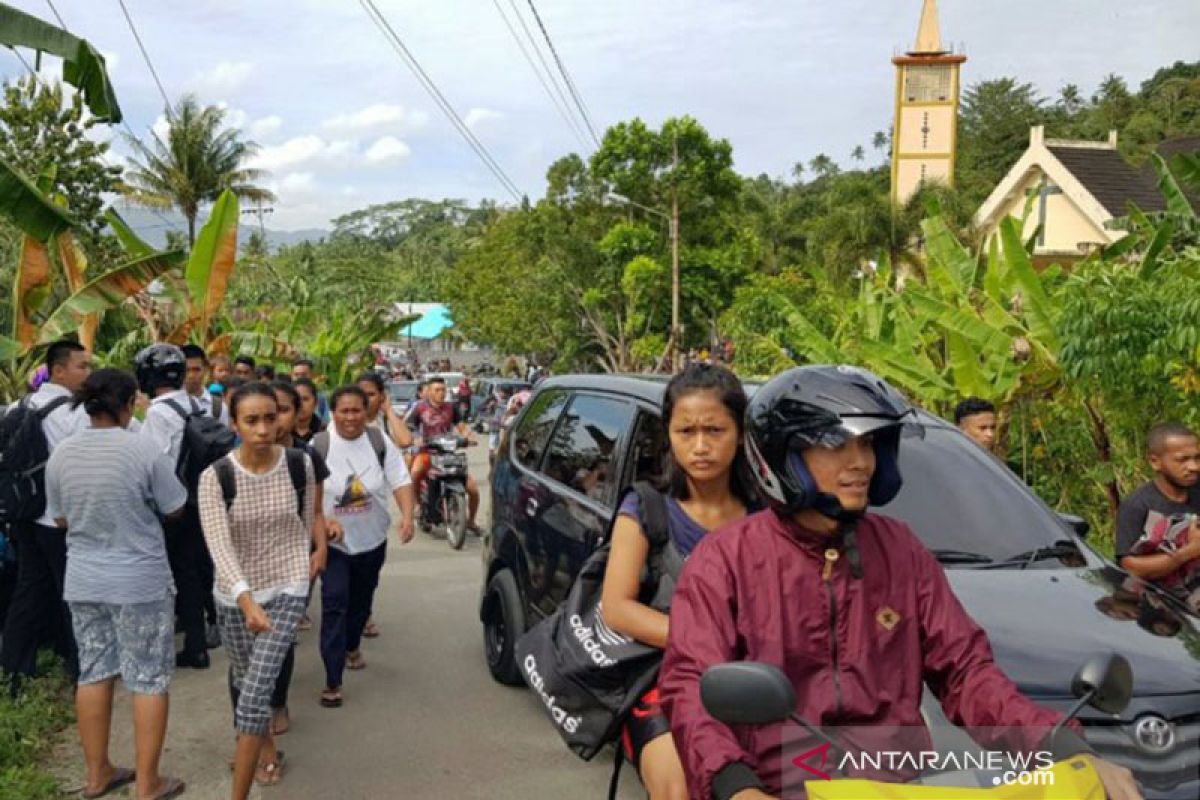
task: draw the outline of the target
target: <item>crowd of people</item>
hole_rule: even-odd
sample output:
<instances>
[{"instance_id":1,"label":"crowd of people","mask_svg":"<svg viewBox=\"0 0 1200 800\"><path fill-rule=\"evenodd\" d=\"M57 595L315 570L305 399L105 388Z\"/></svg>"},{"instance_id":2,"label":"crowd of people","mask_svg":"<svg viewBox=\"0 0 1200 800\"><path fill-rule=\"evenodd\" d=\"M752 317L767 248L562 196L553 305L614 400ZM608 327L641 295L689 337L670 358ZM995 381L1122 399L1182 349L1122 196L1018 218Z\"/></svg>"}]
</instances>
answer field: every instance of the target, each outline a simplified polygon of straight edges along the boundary
<instances>
[{"instance_id":1,"label":"crowd of people","mask_svg":"<svg viewBox=\"0 0 1200 800\"><path fill-rule=\"evenodd\" d=\"M0 663L15 695L35 673L38 648L53 645L77 686L78 729L87 768L82 796L95 799L133 783L138 800L178 797L186 788L182 780L158 772L168 718L168 691L175 669L208 669L212 647L224 647L229 661L228 682L236 741L231 764L234 800L247 797L252 784L273 785L283 778L283 757L274 740L291 726L287 704L299 630L310 626L308 603L320 580L319 654L326 674L319 705L337 709L344 703L344 672L366 668L363 639L379 635L371 610L393 523L392 503L400 509L398 536L401 545L413 539L417 499L410 467L421 474L421 441L464 427L441 379L431 379L424 398L403 417L393 411L382 376L372 370L325 396L316 385L312 361L299 358L285 376L247 356L208 358L201 347L155 344L138 353L132 371L91 368L91 355L78 344L64 340L49 347L37 388L8 409L0 425L0 448L28 443L31 434L48 456L35 477L44 498L34 511L2 508L17 575L5 621ZM118 676L132 695L136 765L114 766L107 753L115 683ZM472 525L479 494L472 483ZM0 470L0 495L11 477Z\"/></svg>"},{"instance_id":2,"label":"crowd of people","mask_svg":"<svg viewBox=\"0 0 1200 800\"><path fill-rule=\"evenodd\" d=\"M397 505L401 545L413 539L420 479L429 469L418 443L449 434L470 436L460 406L449 400L444 378L432 377L405 415L393 411L384 379L373 371L325 396L314 382L313 363L300 358L285 377L245 356L208 358L200 347L155 344L138 353L132 371L91 368L90 354L74 341L49 346L42 382L0 419L0 448L33 442L47 454L38 489L19 503L0 469L0 507L17 560L17 581L5 623L0 661L15 694L35 672L38 647L53 645L77 684L78 731L87 767L83 797L96 798L133 783L138 800L178 797L187 787L159 770L169 711L167 696L174 669L210 667L209 649L225 647L233 727L232 798L244 800L253 784L277 784L285 766L275 739L289 727L288 698L299 630L307 626L309 601L320 579L319 655L326 675L318 703L333 710L344 705L344 673L368 666L362 640L379 634L371 615ZM616 633L663 651L660 675L625 720L619 742L653 798L763 798L777 793L779 747L736 735L705 712L698 685L706 664L748 659L781 664L802 702L801 715L831 724L869 716L876 724L919 725L920 685L936 673L935 691L957 723L1035 732L1053 728L1059 715L1028 701L995 665L984 634L957 602L939 565L904 523L868 512L899 491L901 431L916 415L903 397L859 369L800 367L770 380L749 399L734 373L713 360L696 360L671 379L662 408L666 477L651 497L661 515L635 490L622 495L614 520L600 604L605 624ZM1150 431L1148 459L1154 478L1125 499L1117 526L1117 560L1124 570L1183 596L1196 596L1200 557L1200 439L1182 424L1164 423ZM795 655L822 644L828 595L837 599L858 648L840 655L855 684L829 687ZM107 754L116 678L132 693L136 764L115 766ZM662 564L649 528L661 516L669 545L685 564L666 603L645 596L646 574ZM996 447L997 409L970 397L956 408L955 422L989 452ZM498 433L511 423L533 392L526 389L489 397L482 408ZM1092 762L1111 798L1139 797L1129 771L1093 756ZM999 746L1043 747L1064 758L1092 751L1067 727L1048 740L993 743ZM884 598L892 605L858 609L864 598ZM473 527L479 488L470 482Z\"/></svg>"}]
</instances>

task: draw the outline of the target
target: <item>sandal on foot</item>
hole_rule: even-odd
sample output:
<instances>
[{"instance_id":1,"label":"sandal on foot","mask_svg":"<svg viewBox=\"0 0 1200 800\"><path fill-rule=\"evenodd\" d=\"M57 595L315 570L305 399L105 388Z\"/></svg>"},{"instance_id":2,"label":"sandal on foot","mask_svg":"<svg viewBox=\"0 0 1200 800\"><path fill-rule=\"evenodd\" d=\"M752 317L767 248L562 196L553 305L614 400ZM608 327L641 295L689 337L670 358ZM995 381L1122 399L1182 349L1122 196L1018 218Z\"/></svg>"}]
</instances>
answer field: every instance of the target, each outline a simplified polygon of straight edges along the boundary
<instances>
[{"instance_id":1,"label":"sandal on foot","mask_svg":"<svg viewBox=\"0 0 1200 800\"><path fill-rule=\"evenodd\" d=\"M180 778L166 777L162 777L163 785L161 790L150 799L153 800L171 800L178 797L184 793L186 789L186 785Z\"/></svg>"},{"instance_id":2,"label":"sandal on foot","mask_svg":"<svg viewBox=\"0 0 1200 800\"><path fill-rule=\"evenodd\" d=\"M355 651L347 654L346 668L352 670L356 671L365 669L367 665L365 659L360 651Z\"/></svg>"},{"instance_id":3,"label":"sandal on foot","mask_svg":"<svg viewBox=\"0 0 1200 800\"><path fill-rule=\"evenodd\" d=\"M285 753L281 750L277 750L275 759L270 762L259 762L254 779L257 784L263 786L270 786L278 784L282 778L285 759Z\"/></svg>"},{"instance_id":4,"label":"sandal on foot","mask_svg":"<svg viewBox=\"0 0 1200 800\"><path fill-rule=\"evenodd\" d=\"M277 736L286 734L290 729L290 715L287 706L274 710L272 715L271 728L272 735Z\"/></svg>"},{"instance_id":5,"label":"sandal on foot","mask_svg":"<svg viewBox=\"0 0 1200 800\"><path fill-rule=\"evenodd\" d=\"M111 793L132 783L136 778L136 773L133 769L121 767L114 767L113 775L109 780L106 785L96 792L89 792L85 789L80 792L80 796L86 800L92 800L106 796Z\"/></svg>"},{"instance_id":6,"label":"sandal on foot","mask_svg":"<svg viewBox=\"0 0 1200 800\"><path fill-rule=\"evenodd\" d=\"M336 689L326 689L322 691L319 702L322 707L329 708L340 708L343 704L343 699L340 690Z\"/></svg>"},{"instance_id":7,"label":"sandal on foot","mask_svg":"<svg viewBox=\"0 0 1200 800\"><path fill-rule=\"evenodd\" d=\"M380 630L373 621L368 621L365 627L362 635L366 638L376 638L380 636Z\"/></svg>"}]
</instances>

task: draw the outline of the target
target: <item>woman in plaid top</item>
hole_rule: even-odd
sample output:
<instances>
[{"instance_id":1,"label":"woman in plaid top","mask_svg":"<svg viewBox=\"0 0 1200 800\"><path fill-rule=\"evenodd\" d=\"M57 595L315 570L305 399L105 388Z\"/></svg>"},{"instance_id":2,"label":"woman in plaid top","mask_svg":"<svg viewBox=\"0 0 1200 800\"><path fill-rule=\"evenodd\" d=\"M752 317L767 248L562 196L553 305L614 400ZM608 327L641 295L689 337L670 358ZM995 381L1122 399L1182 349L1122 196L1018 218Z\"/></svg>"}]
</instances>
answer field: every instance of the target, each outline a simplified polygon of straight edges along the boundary
<instances>
[{"instance_id":1,"label":"woman in plaid top","mask_svg":"<svg viewBox=\"0 0 1200 800\"><path fill-rule=\"evenodd\" d=\"M198 490L201 522L216 571L214 594L218 609L218 621L230 661L233 684L235 727L238 733L232 798L245 800L256 777L260 783L278 783L282 761L270 733L270 697L306 605L309 581L324 569L328 542L313 530L315 482L311 459L277 445L278 410L275 392L261 384L249 384L236 390L231 399L231 419L242 443L238 449L203 472ZM300 493L291 476L298 457L303 463L304 491Z\"/></svg>"}]
</instances>

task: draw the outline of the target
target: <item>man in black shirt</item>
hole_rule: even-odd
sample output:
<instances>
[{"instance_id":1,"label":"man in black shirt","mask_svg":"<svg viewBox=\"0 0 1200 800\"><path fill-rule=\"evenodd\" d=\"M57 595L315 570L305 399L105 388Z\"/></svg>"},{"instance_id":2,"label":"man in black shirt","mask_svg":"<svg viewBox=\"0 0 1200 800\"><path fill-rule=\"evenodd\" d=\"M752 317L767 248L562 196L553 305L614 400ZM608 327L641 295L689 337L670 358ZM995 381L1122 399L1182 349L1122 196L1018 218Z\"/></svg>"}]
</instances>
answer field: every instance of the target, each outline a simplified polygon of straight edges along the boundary
<instances>
[{"instance_id":1,"label":"man in black shirt","mask_svg":"<svg viewBox=\"0 0 1200 800\"><path fill-rule=\"evenodd\" d=\"M1148 438L1149 461L1154 473L1154 479L1135 490L1122 502L1118 517L1116 541L1116 557L1121 567L1137 577L1152 581L1175 583L1186 573L1188 564L1200 557L1200 525L1193 521L1184 544L1171 552L1166 550L1138 555L1130 554L1135 545L1152 527L1169 517L1200 514L1200 442L1192 431L1178 423L1164 423L1153 427Z\"/></svg>"}]
</instances>

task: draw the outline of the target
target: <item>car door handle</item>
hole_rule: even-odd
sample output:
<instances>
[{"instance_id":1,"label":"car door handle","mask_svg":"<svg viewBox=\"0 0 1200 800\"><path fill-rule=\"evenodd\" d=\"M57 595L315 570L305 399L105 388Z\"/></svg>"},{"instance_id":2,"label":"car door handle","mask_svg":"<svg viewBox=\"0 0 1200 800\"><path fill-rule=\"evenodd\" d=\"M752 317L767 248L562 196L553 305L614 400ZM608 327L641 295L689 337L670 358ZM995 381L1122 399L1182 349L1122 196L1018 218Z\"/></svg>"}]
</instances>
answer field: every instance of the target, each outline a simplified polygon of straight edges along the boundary
<instances>
[{"instance_id":1,"label":"car door handle","mask_svg":"<svg viewBox=\"0 0 1200 800\"><path fill-rule=\"evenodd\" d=\"M539 504L537 500L533 498L527 500L525 512L529 517L535 517L539 508Z\"/></svg>"}]
</instances>

